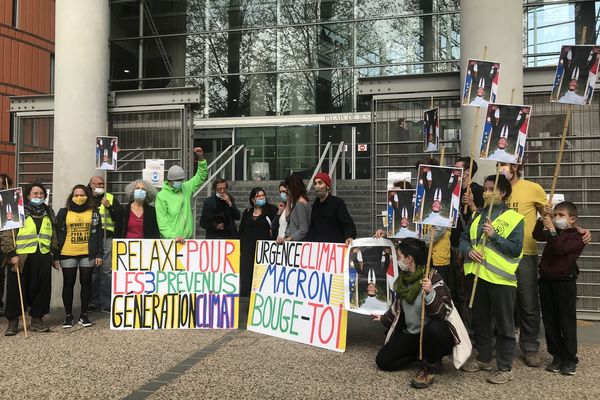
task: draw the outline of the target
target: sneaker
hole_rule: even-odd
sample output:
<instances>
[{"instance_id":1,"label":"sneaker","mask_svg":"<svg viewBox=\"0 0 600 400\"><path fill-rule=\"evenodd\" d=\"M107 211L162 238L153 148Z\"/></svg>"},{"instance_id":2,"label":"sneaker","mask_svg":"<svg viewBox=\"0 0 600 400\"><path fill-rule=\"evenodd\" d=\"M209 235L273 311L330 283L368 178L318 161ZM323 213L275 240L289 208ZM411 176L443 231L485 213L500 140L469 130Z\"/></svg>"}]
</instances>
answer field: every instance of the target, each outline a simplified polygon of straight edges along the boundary
<instances>
[{"instance_id":1,"label":"sneaker","mask_svg":"<svg viewBox=\"0 0 600 400\"><path fill-rule=\"evenodd\" d=\"M553 357L553 359L551 363L546 366L546 371L555 373L559 372L561 367L562 363L561 359L558 357Z\"/></svg>"},{"instance_id":2,"label":"sneaker","mask_svg":"<svg viewBox=\"0 0 600 400\"><path fill-rule=\"evenodd\" d=\"M31 331L44 332L48 332L51 330L50 329L43 320L42 318L38 318L32 317L30 327Z\"/></svg>"},{"instance_id":3,"label":"sneaker","mask_svg":"<svg viewBox=\"0 0 600 400\"><path fill-rule=\"evenodd\" d=\"M505 384L514 379L514 372L511 370L496 370L489 378L488 376L487 382L494 384Z\"/></svg>"},{"instance_id":4,"label":"sneaker","mask_svg":"<svg viewBox=\"0 0 600 400\"><path fill-rule=\"evenodd\" d=\"M572 376L576 374L576 364L575 364L571 362L565 362L560 368L560 373L563 375Z\"/></svg>"},{"instance_id":5,"label":"sneaker","mask_svg":"<svg viewBox=\"0 0 600 400\"><path fill-rule=\"evenodd\" d=\"M411 382L411 387L418 389L423 389L428 387L433 384L435 379L435 375L430 372L426 366L422 366L417 373L415 377Z\"/></svg>"},{"instance_id":6,"label":"sneaker","mask_svg":"<svg viewBox=\"0 0 600 400\"><path fill-rule=\"evenodd\" d=\"M63 328L71 328L73 325L73 318L72 314L67 314L69 315L66 315L65 319L62 325Z\"/></svg>"},{"instance_id":7,"label":"sneaker","mask_svg":"<svg viewBox=\"0 0 600 400\"><path fill-rule=\"evenodd\" d=\"M541 360L539 354L536 352L525 352L524 355L524 361L527 366L536 368L540 366L541 364Z\"/></svg>"},{"instance_id":8,"label":"sneaker","mask_svg":"<svg viewBox=\"0 0 600 400\"><path fill-rule=\"evenodd\" d=\"M490 362L486 363L480 361L476 359L471 359L471 360L464 364L460 369L464 372L468 372L487 371L491 371L492 367Z\"/></svg>"},{"instance_id":9,"label":"sneaker","mask_svg":"<svg viewBox=\"0 0 600 400\"><path fill-rule=\"evenodd\" d=\"M93 325L93 324L89 319L86 314L82 314L79 319L78 322L78 323L84 327L89 327Z\"/></svg>"},{"instance_id":10,"label":"sneaker","mask_svg":"<svg viewBox=\"0 0 600 400\"><path fill-rule=\"evenodd\" d=\"M17 335L18 331L19 320L20 319L16 318L15 319L9 320L8 326L6 330L4 335L7 336L13 336Z\"/></svg>"}]
</instances>

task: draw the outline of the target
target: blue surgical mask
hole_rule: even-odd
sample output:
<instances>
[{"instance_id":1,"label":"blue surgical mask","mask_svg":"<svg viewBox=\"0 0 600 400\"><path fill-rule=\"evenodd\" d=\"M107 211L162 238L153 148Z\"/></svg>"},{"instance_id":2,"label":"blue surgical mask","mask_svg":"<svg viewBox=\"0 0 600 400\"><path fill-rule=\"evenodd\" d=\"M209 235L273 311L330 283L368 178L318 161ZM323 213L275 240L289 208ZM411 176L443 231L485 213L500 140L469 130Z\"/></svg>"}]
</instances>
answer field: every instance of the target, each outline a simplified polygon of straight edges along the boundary
<instances>
[{"instance_id":1,"label":"blue surgical mask","mask_svg":"<svg viewBox=\"0 0 600 400\"><path fill-rule=\"evenodd\" d=\"M174 181L173 180L172 185L175 190L180 190L182 186L183 181Z\"/></svg>"},{"instance_id":2,"label":"blue surgical mask","mask_svg":"<svg viewBox=\"0 0 600 400\"><path fill-rule=\"evenodd\" d=\"M44 198L31 198L30 201L33 205L38 206L42 205L44 202Z\"/></svg>"},{"instance_id":3,"label":"blue surgical mask","mask_svg":"<svg viewBox=\"0 0 600 400\"><path fill-rule=\"evenodd\" d=\"M279 196L281 201L283 202L287 202L287 194L284 192L280 192Z\"/></svg>"},{"instance_id":4,"label":"blue surgical mask","mask_svg":"<svg viewBox=\"0 0 600 400\"><path fill-rule=\"evenodd\" d=\"M264 207L262 206L266 205L266 199L257 199L256 201L256 205L260 206L258 207Z\"/></svg>"},{"instance_id":5,"label":"blue surgical mask","mask_svg":"<svg viewBox=\"0 0 600 400\"><path fill-rule=\"evenodd\" d=\"M146 191L143 189L135 189L134 192L134 199L137 200L141 201L145 200L146 196Z\"/></svg>"}]
</instances>

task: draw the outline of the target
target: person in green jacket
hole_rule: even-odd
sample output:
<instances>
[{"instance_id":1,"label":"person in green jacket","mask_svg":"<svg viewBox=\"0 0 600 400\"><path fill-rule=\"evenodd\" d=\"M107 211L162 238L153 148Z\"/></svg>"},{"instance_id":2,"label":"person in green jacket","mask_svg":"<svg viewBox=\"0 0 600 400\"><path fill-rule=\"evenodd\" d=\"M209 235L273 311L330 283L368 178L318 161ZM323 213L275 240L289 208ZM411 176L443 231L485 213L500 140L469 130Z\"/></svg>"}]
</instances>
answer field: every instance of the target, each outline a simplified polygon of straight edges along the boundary
<instances>
[{"instance_id":1,"label":"person in green jacket","mask_svg":"<svg viewBox=\"0 0 600 400\"><path fill-rule=\"evenodd\" d=\"M208 174L207 162L204 158L202 147L194 148L194 153L198 161L198 168L195 176L184 182L185 172L181 167L176 165L169 168L167 175L167 179L163 184L162 190L156 195L155 205L157 221L162 239L176 239L179 243L184 243L186 239L191 239L193 236L194 221L191 208L191 202L192 194L206 181Z\"/></svg>"}]
</instances>

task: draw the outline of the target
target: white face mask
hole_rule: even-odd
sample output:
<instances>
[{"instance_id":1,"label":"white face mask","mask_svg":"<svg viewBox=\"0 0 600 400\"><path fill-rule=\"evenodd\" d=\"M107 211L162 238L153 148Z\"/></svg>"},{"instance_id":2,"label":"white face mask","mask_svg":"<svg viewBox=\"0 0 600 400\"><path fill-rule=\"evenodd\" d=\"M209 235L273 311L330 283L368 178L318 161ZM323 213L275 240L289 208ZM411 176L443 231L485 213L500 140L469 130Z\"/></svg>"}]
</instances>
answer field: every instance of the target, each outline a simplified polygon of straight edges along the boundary
<instances>
[{"instance_id":1,"label":"white face mask","mask_svg":"<svg viewBox=\"0 0 600 400\"><path fill-rule=\"evenodd\" d=\"M568 217L560 218L557 217L553 219L553 222L556 228L560 230L563 230L567 228L568 226Z\"/></svg>"},{"instance_id":2,"label":"white face mask","mask_svg":"<svg viewBox=\"0 0 600 400\"><path fill-rule=\"evenodd\" d=\"M407 272L409 271L409 267L406 264L404 259L402 260L397 260L398 268L403 272Z\"/></svg>"},{"instance_id":3,"label":"white face mask","mask_svg":"<svg viewBox=\"0 0 600 400\"><path fill-rule=\"evenodd\" d=\"M105 189L100 187L95 187L94 190L94 194L99 196L104 194L105 193Z\"/></svg>"}]
</instances>

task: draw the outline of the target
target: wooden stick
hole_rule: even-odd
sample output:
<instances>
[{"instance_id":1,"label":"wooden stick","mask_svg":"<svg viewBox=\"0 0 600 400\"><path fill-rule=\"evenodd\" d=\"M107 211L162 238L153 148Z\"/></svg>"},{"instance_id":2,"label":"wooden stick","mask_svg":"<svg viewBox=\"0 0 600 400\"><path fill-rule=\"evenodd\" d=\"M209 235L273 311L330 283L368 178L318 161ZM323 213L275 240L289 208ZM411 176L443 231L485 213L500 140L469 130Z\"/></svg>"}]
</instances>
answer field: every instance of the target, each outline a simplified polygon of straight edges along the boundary
<instances>
[{"instance_id":1,"label":"wooden stick","mask_svg":"<svg viewBox=\"0 0 600 400\"><path fill-rule=\"evenodd\" d=\"M556 163L551 187L548 201L548 205L552 205L552 202L556 187L557 181L559 175L561 163L564 151L564 148L570 120L572 116L572 105L568 103L567 107L567 111L563 125L560 145ZM586 39L587 27L583 25L582 30L580 37L580 44L584 44Z\"/></svg>"},{"instance_id":2,"label":"wooden stick","mask_svg":"<svg viewBox=\"0 0 600 400\"><path fill-rule=\"evenodd\" d=\"M433 109L434 107L434 96L432 95L430 99L430 109Z\"/></svg>"},{"instance_id":3,"label":"wooden stick","mask_svg":"<svg viewBox=\"0 0 600 400\"><path fill-rule=\"evenodd\" d=\"M475 120L475 124L473 132L471 138L471 148L469 168L469 174L467 186L467 193L471 194L471 186L472 180L471 173L473 165L473 160L475 157L475 148L476 138L478 126L479 113L480 107L477 107L476 111ZM484 46L483 60L485 60L487 56L487 46ZM466 214L468 210L468 205L465 204L463 213ZM469 89L468 100L470 100L470 94L471 88L473 85L473 81Z\"/></svg>"},{"instance_id":4,"label":"wooden stick","mask_svg":"<svg viewBox=\"0 0 600 400\"><path fill-rule=\"evenodd\" d=\"M20 271L19 264L13 266L16 270L19 295L21 306L24 333L26 338L28 337L28 334L26 321L24 303L23 294L20 276ZM11 230L12 234L13 244L16 250L16 244L15 231L14 229ZM9 189L8 179L5 178L5 188ZM18 213L18 204L17 206L17 215ZM23 196L23 193L20 194Z\"/></svg>"},{"instance_id":5,"label":"wooden stick","mask_svg":"<svg viewBox=\"0 0 600 400\"><path fill-rule=\"evenodd\" d=\"M512 88L511 93L510 104L513 104L515 91L515 88Z\"/></svg>"},{"instance_id":6,"label":"wooden stick","mask_svg":"<svg viewBox=\"0 0 600 400\"><path fill-rule=\"evenodd\" d=\"M478 125L480 107L477 107L476 111L474 129L472 133L471 140L471 150L469 166L469 173L467 185L466 190L467 188L467 193L471 194L472 174L473 163L475 156L475 149ZM468 206L469 205L465 204L463 214L466 214L468 210Z\"/></svg>"},{"instance_id":7,"label":"wooden stick","mask_svg":"<svg viewBox=\"0 0 600 400\"><path fill-rule=\"evenodd\" d=\"M421 317L419 345L419 360L423 360L423 334L424 330L425 308L425 292L423 289L422 293L421 304ZM430 239L428 253L427 262L425 268L424 279L429 278L430 269L430 265L432 256L432 252L434 236L436 228L434 225L429 225L430 231Z\"/></svg>"},{"instance_id":8,"label":"wooden stick","mask_svg":"<svg viewBox=\"0 0 600 400\"><path fill-rule=\"evenodd\" d=\"M480 263L476 263L476 267L475 276L471 293L469 304L469 308L472 308L477 285L479 276L480 267ZM493 193L497 192L496 191L499 177L500 167L499 162L496 165L496 173L494 186ZM481 253L484 253L487 241L487 236L484 232L482 240L482 246ZM492 210L493 206L493 202L491 202L487 214L486 219L484 223L491 219Z\"/></svg>"},{"instance_id":9,"label":"wooden stick","mask_svg":"<svg viewBox=\"0 0 600 400\"><path fill-rule=\"evenodd\" d=\"M572 112L572 105L568 103L567 108L567 113L564 121L560 144L559 151L557 158L551 187L549 197L548 204L551 205L555 191L556 185L560 170L560 167L563 155L569 124L571 118Z\"/></svg>"},{"instance_id":10,"label":"wooden stick","mask_svg":"<svg viewBox=\"0 0 600 400\"><path fill-rule=\"evenodd\" d=\"M444 164L445 146L444 144L440 142L441 147L440 162L440 166L444 166L446 164Z\"/></svg>"}]
</instances>

